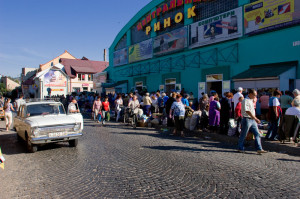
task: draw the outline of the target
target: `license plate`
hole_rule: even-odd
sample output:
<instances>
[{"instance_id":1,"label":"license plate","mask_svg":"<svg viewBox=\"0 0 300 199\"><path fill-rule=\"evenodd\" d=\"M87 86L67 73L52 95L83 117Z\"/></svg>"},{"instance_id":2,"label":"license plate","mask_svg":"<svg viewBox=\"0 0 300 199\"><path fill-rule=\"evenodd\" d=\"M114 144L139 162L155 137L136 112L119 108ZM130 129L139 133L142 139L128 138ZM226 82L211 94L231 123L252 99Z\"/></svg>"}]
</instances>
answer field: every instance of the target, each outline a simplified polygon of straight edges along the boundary
<instances>
[{"instance_id":1,"label":"license plate","mask_svg":"<svg viewBox=\"0 0 300 199\"><path fill-rule=\"evenodd\" d=\"M57 132L55 133L49 133L49 137L60 137L65 136L68 134L65 132Z\"/></svg>"}]
</instances>

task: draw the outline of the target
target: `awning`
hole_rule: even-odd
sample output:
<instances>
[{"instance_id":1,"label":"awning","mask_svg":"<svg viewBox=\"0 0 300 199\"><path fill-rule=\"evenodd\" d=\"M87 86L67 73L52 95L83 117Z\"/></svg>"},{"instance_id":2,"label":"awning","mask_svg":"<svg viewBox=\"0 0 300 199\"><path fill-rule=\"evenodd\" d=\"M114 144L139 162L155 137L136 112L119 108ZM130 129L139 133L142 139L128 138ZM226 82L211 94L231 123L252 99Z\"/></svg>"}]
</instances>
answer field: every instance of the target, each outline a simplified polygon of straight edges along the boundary
<instances>
[{"instance_id":1,"label":"awning","mask_svg":"<svg viewBox=\"0 0 300 199\"><path fill-rule=\"evenodd\" d=\"M123 84L127 84L128 82L128 80L122 80L124 81L119 81L115 83L103 83L102 86L104 88L113 88Z\"/></svg>"},{"instance_id":2,"label":"awning","mask_svg":"<svg viewBox=\"0 0 300 199\"><path fill-rule=\"evenodd\" d=\"M298 65L298 62L285 62L283 63L269 64L261 65L249 66L251 67L247 70L233 77L232 76L233 81L250 80L263 80L274 79L278 79L281 74L285 72Z\"/></svg>"}]
</instances>

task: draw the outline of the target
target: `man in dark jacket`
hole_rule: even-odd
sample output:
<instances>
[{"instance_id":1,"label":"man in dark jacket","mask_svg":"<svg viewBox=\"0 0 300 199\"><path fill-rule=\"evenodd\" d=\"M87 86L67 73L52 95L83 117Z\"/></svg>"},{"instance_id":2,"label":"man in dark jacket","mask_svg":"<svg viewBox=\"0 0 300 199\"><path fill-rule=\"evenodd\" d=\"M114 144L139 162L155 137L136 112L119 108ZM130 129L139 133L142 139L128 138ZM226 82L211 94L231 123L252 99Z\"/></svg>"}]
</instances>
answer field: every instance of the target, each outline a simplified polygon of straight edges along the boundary
<instances>
[{"instance_id":1,"label":"man in dark jacket","mask_svg":"<svg viewBox=\"0 0 300 199\"><path fill-rule=\"evenodd\" d=\"M171 107L174 101L175 103L176 99L175 101L176 95L176 94L177 93L173 92L170 97L166 102L166 107L165 105L166 110L166 114L169 115ZM167 126L170 127L174 126L173 121L171 118L167 117Z\"/></svg>"}]
</instances>

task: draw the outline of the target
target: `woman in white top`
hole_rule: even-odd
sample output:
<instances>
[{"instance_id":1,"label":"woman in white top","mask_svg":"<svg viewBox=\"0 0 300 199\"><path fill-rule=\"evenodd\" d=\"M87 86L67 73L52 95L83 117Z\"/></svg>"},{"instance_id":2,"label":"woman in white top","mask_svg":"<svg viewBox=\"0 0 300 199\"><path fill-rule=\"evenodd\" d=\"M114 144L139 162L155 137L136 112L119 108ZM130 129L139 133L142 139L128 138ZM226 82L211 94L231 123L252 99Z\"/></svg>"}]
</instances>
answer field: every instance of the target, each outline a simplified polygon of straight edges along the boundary
<instances>
[{"instance_id":1,"label":"woman in white top","mask_svg":"<svg viewBox=\"0 0 300 199\"><path fill-rule=\"evenodd\" d=\"M116 120L118 123L121 114L122 106L123 108L123 103L122 96L119 94L116 99L115 102L115 109L117 116Z\"/></svg>"},{"instance_id":2,"label":"woman in white top","mask_svg":"<svg viewBox=\"0 0 300 199\"><path fill-rule=\"evenodd\" d=\"M154 94L151 98L152 99L151 108L151 112L153 113L157 113L158 111L158 101L156 97L155 96Z\"/></svg>"},{"instance_id":3,"label":"woman in white top","mask_svg":"<svg viewBox=\"0 0 300 199\"><path fill-rule=\"evenodd\" d=\"M12 111L14 111L14 109L11 103L10 104L11 100L10 98L7 98L4 105L5 116L6 126L6 131L8 131L9 130L12 123Z\"/></svg>"}]
</instances>

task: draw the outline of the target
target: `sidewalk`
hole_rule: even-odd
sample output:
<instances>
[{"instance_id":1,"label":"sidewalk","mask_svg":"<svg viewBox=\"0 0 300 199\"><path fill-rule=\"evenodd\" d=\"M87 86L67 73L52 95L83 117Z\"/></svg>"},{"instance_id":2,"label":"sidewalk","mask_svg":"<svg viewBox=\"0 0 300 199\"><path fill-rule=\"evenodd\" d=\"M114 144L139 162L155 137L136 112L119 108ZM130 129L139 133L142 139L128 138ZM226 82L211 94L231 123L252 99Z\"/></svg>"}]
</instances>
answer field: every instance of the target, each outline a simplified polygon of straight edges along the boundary
<instances>
[{"instance_id":1,"label":"sidewalk","mask_svg":"<svg viewBox=\"0 0 300 199\"><path fill-rule=\"evenodd\" d=\"M280 141L267 141L263 138L262 137L261 142L264 150L266 150L270 152L274 152L283 153L296 156L300 156L300 147L293 143L289 143L281 144ZM240 138L236 137L231 137L227 135L219 134L217 133L203 132L200 130L197 130L193 131L186 131L189 137L190 136L200 137L204 139L209 139L220 142L230 144L237 147L238 139ZM168 127L164 127L160 125L156 127L158 130L165 129L173 129ZM253 147L255 146L254 141L248 141L249 145ZM171 130L168 131L171 132Z\"/></svg>"}]
</instances>

